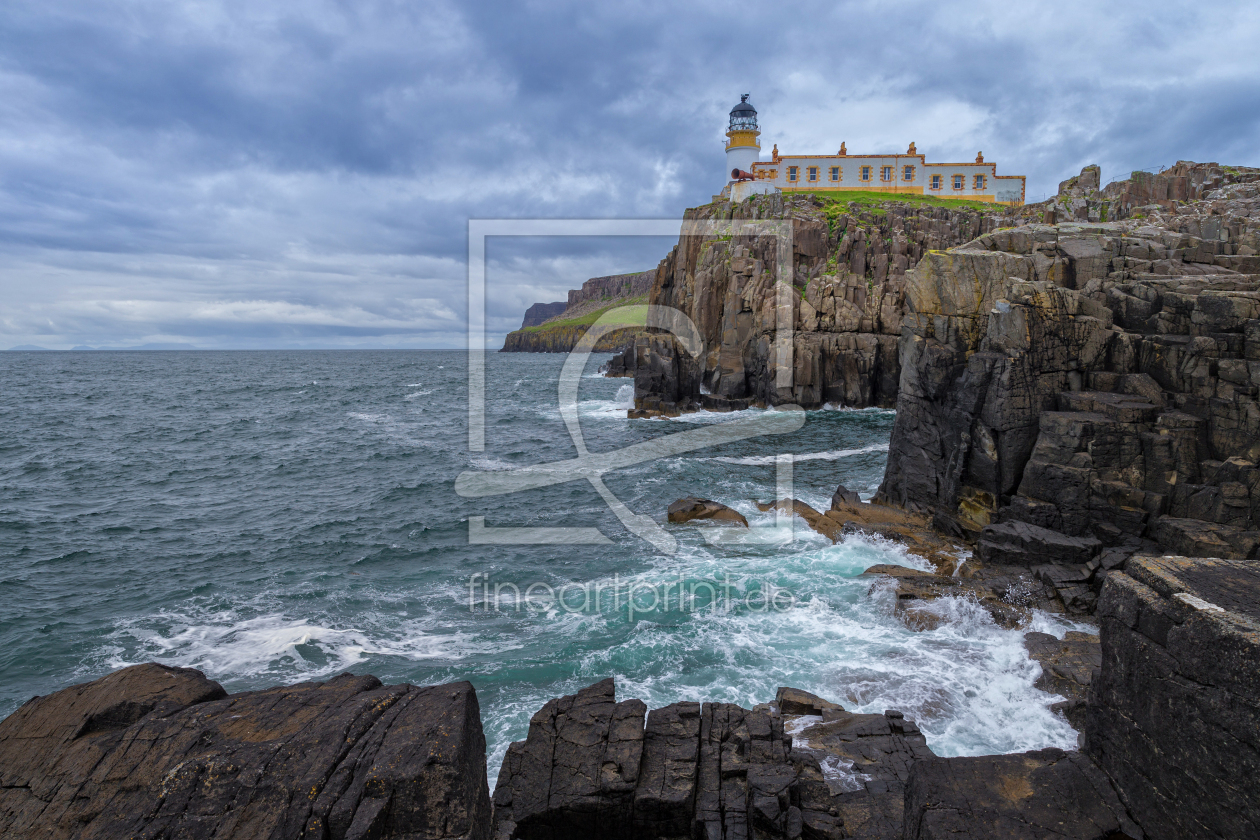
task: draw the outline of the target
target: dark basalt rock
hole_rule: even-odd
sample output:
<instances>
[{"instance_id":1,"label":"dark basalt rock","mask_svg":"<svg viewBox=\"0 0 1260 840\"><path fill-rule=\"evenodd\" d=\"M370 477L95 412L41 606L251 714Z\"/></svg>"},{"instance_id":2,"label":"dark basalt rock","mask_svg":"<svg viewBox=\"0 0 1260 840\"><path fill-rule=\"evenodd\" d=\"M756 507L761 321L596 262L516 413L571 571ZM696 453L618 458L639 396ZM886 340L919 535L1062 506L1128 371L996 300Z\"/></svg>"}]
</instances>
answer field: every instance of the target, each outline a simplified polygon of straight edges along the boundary
<instances>
[{"instance_id":1,"label":"dark basalt rock","mask_svg":"<svg viewBox=\"0 0 1260 840\"><path fill-rule=\"evenodd\" d=\"M840 709L824 709L821 722L807 726L793 735L791 757L800 777L792 787L793 800L801 811L805 838L860 838L864 840L890 840L901 837L906 785L915 762L934 757L923 736L913 721L905 719L900 711L890 710L882 714L853 714Z\"/></svg>"},{"instance_id":2,"label":"dark basalt rock","mask_svg":"<svg viewBox=\"0 0 1260 840\"><path fill-rule=\"evenodd\" d=\"M1142 220L1101 223L1032 224L987 234L958 249L930 252L906 278L909 310L898 347L903 366L886 474L875 500L929 515L939 529L974 538L980 564L1025 567L1055 589L1067 612L1091 614L1102 582L1098 570L1122 567L1127 556L1154 546L1188 556L1256 558L1260 550L1260 275L1239 273L1236 250L1254 250L1260 230L1252 217L1260 204L1260 172L1225 172L1212 165L1181 164L1185 178L1199 177L1201 203Z\"/></svg>"},{"instance_id":3,"label":"dark basalt rock","mask_svg":"<svg viewBox=\"0 0 1260 840\"><path fill-rule=\"evenodd\" d=\"M619 840L727 840L861 837L870 840L891 840L900 834L904 782L914 761L932 755L921 732L898 712L857 716L815 695L792 688L780 688L775 703L751 710L725 703L678 703L646 713L639 700L616 702L612 680L605 680L570 696L550 701L532 720L528 738L509 747L495 793L495 840L542 838L552 840L603 837ZM784 735L784 723L805 727L796 739ZM819 721L786 712L821 713Z\"/></svg>"},{"instance_id":4,"label":"dark basalt rock","mask_svg":"<svg viewBox=\"0 0 1260 840\"><path fill-rule=\"evenodd\" d=\"M1105 774L1079 753L1047 749L1019 754L961 758L930 758L914 764L906 794L904 840L956 840L1000 838L1007 840L1060 840L1139 840L1145 835L1128 815Z\"/></svg>"},{"instance_id":5,"label":"dark basalt rock","mask_svg":"<svg viewBox=\"0 0 1260 840\"><path fill-rule=\"evenodd\" d=\"M906 272L931 250L956 246L1004 226L1013 211L1000 205L985 211L922 207L892 200L877 208L850 203L844 213L825 212L823 202L810 196L762 196L751 202L732 204L723 201L686 211L684 222L788 219L792 228L791 277L778 277L778 238L768 235L708 236L685 235L658 266L649 297L650 303L680 310L695 324L703 345L697 359L691 359L680 346L656 337L640 337L635 365L648 375L636 378L636 409L650 411L662 403L683 410L791 403L813 408L828 402L858 407L895 404L900 368L896 342L906 304ZM793 330L791 386L781 388L774 334L780 325ZM790 313L778 310L778 288L791 283ZM680 362L694 368L685 375L671 374L669 369Z\"/></svg>"},{"instance_id":6,"label":"dark basalt rock","mask_svg":"<svg viewBox=\"0 0 1260 840\"><path fill-rule=\"evenodd\" d=\"M857 493L849 490L841 483L833 495L831 503L831 509L838 509L845 505L857 505L861 504L861 498Z\"/></svg>"},{"instance_id":7,"label":"dark basalt rock","mask_svg":"<svg viewBox=\"0 0 1260 840\"><path fill-rule=\"evenodd\" d=\"M1108 574L1097 609L1102 635L1102 667L1092 686L1085 733L1085 750L1114 781L1122 799L1152 839L1260 837L1260 712L1260 568L1254 562L1135 555L1122 573Z\"/></svg>"},{"instance_id":8,"label":"dark basalt rock","mask_svg":"<svg viewBox=\"0 0 1260 840\"><path fill-rule=\"evenodd\" d=\"M490 804L485 777L485 745L475 693L468 682L432 687L384 686L372 676L343 675L332 680L232 695L196 671L150 664L127 668L92 682L33 699L0 723L0 836L62 838L186 838L239 837L360 839L417 837L470 840L489 837Z\"/></svg>"},{"instance_id":9,"label":"dark basalt rock","mask_svg":"<svg viewBox=\"0 0 1260 840\"><path fill-rule=\"evenodd\" d=\"M811 693L798 689L787 687L779 687L774 703L781 715L812 715L821 716L828 711L843 711L841 706Z\"/></svg>"},{"instance_id":10,"label":"dark basalt rock","mask_svg":"<svg viewBox=\"0 0 1260 840\"><path fill-rule=\"evenodd\" d=\"M1020 521L1010 521L986 526L981 532L977 542L977 553L982 563L997 565L1014 565L1033 566L1047 563L1078 564L1088 563L1100 550L1101 544L1095 537L1070 537L1057 531Z\"/></svg>"},{"instance_id":11,"label":"dark basalt rock","mask_svg":"<svg viewBox=\"0 0 1260 840\"><path fill-rule=\"evenodd\" d=\"M1030 657L1042 666L1043 672L1036 682L1036 688L1063 696L1064 700L1055 704L1050 708L1062 712L1075 729L1082 731L1085 725L1087 695L1094 673L1102 666L1101 645L1098 636L1070 630L1062 640L1048 634L1036 632L1025 633L1024 643Z\"/></svg>"},{"instance_id":12,"label":"dark basalt rock","mask_svg":"<svg viewBox=\"0 0 1260 840\"><path fill-rule=\"evenodd\" d=\"M494 796L496 838L558 838L603 836L624 837L632 816L644 745L645 704L637 700L616 703L612 679L595 684L574 695L549 701L531 720L527 740L512 744L504 758Z\"/></svg>"},{"instance_id":13,"label":"dark basalt rock","mask_svg":"<svg viewBox=\"0 0 1260 840\"><path fill-rule=\"evenodd\" d=\"M670 505L667 512L667 518L670 523L681 524L696 520L708 520L733 523L748 527L748 523L745 517L737 511L727 506L712 500L689 497L676 501Z\"/></svg>"}]
</instances>

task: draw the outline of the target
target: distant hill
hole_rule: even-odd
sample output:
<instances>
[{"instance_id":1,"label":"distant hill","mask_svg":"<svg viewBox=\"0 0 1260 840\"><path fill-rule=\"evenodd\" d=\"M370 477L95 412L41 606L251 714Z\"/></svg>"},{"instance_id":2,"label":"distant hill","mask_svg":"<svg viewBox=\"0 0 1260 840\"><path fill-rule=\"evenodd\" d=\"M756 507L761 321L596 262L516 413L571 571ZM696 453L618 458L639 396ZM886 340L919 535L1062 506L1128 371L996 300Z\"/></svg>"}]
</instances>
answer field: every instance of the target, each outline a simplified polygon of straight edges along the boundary
<instances>
[{"instance_id":1,"label":"distant hill","mask_svg":"<svg viewBox=\"0 0 1260 840\"><path fill-rule=\"evenodd\" d=\"M164 351L195 350L200 349L193 345L185 343L147 343L141 345L125 347L94 347L82 345L72 347L70 351L116 352L131 351Z\"/></svg>"},{"instance_id":2,"label":"distant hill","mask_svg":"<svg viewBox=\"0 0 1260 840\"><path fill-rule=\"evenodd\" d=\"M49 352L49 349L41 346L33 345L20 345L9 348L9 352Z\"/></svg>"},{"instance_id":3,"label":"distant hill","mask_svg":"<svg viewBox=\"0 0 1260 840\"><path fill-rule=\"evenodd\" d=\"M563 301L548 303L534 303L526 312L522 324L522 329L541 325L546 321L563 313L567 307L567 303Z\"/></svg>"},{"instance_id":4,"label":"distant hill","mask_svg":"<svg viewBox=\"0 0 1260 840\"><path fill-rule=\"evenodd\" d=\"M535 303L527 312L521 329L507 334L502 352L569 352L596 320L615 307L645 304L656 274L655 270L593 278L586 281L581 288L569 291L567 303ZM595 348L597 352L615 352L632 343L641 330L629 326L604 336Z\"/></svg>"}]
</instances>

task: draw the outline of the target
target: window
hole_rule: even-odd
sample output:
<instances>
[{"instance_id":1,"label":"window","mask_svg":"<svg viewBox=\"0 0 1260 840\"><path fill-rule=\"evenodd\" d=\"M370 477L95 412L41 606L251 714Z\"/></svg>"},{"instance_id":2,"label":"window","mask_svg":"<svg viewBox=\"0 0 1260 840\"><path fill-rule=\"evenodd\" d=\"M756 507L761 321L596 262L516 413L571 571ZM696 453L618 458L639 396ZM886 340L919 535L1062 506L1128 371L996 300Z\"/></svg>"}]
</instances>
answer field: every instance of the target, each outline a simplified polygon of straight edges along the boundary
<instances>
[{"instance_id":1,"label":"window","mask_svg":"<svg viewBox=\"0 0 1260 840\"><path fill-rule=\"evenodd\" d=\"M841 167L837 166L831 166L830 169L830 181L836 182L840 181Z\"/></svg>"},{"instance_id":2,"label":"window","mask_svg":"<svg viewBox=\"0 0 1260 840\"><path fill-rule=\"evenodd\" d=\"M954 174L952 180L954 190L961 190L964 188L965 180L965 176L960 174Z\"/></svg>"},{"instance_id":3,"label":"window","mask_svg":"<svg viewBox=\"0 0 1260 840\"><path fill-rule=\"evenodd\" d=\"M942 175L938 174L932 174L930 180L930 188L934 190L940 190L942 187Z\"/></svg>"},{"instance_id":4,"label":"window","mask_svg":"<svg viewBox=\"0 0 1260 840\"><path fill-rule=\"evenodd\" d=\"M808 176L808 181L813 182L818 181L819 168L812 166L807 168Z\"/></svg>"},{"instance_id":5,"label":"window","mask_svg":"<svg viewBox=\"0 0 1260 840\"><path fill-rule=\"evenodd\" d=\"M893 166L883 166L881 169L881 181L893 181Z\"/></svg>"},{"instance_id":6,"label":"window","mask_svg":"<svg viewBox=\"0 0 1260 840\"><path fill-rule=\"evenodd\" d=\"M976 190L984 190L986 186L986 177L982 174L978 174L974 176L974 181L973 188Z\"/></svg>"},{"instance_id":7,"label":"window","mask_svg":"<svg viewBox=\"0 0 1260 840\"><path fill-rule=\"evenodd\" d=\"M903 168L903 181L910 182L914 180L915 174L915 167L911 165L905 165Z\"/></svg>"},{"instance_id":8,"label":"window","mask_svg":"<svg viewBox=\"0 0 1260 840\"><path fill-rule=\"evenodd\" d=\"M788 166L788 182L796 182L798 179L799 168L795 166Z\"/></svg>"},{"instance_id":9,"label":"window","mask_svg":"<svg viewBox=\"0 0 1260 840\"><path fill-rule=\"evenodd\" d=\"M860 169L860 180L865 181L870 181L872 176L872 166L862 166Z\"/></svg>"}]
</instances>

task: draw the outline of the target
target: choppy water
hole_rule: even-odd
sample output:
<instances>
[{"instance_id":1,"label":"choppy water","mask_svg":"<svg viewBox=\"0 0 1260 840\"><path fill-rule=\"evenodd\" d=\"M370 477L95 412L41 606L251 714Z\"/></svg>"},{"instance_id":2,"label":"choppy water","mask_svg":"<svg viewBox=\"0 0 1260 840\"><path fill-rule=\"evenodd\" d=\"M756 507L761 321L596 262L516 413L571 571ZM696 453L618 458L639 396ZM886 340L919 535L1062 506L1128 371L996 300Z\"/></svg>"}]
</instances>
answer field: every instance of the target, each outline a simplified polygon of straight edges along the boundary
<instances>
[{"instance_id":1,"label":"choppy water","mask_svg":"<svg viewBox=\"0 0 1260 840\"><path fill-rule=\"evenodd\" d=\"M921 564L892 546L856 539L834 546L801 525L790 544L706 543L704 527L669 526L682 548L666 557L624 529L589 484L578 482L497 498L467 501L453 492L454 477L466 469L500 470L575 456L557 408L558 355L488 354L486 453L468 454L466 356L457 352L0 353L0 715L31 697L147 659L200 669L232 691L329 676L347 669L420 685L469 678L478 690L490 751L492 785L506 744L525 735L529 717L549 698L614 675L622 697L640 696L651 708L684 699L763 703L782 685L801 686L861 712L898 708L917 720L938 754L983 754L1075 744L1075 732L1045 708L1052 698L1032 687L1040 668L1024 654L1021 631L1002 630L966 600L940 602L955 618L928 632L909 632L891 613L892 595L857 575L873 563ZM882 475L893 414L886 411L812 411L803 430L647 463L610 475L609 488L633 510L663 520L666 506L684 495L702 495L731 504L756 525L773 521L752 503L774 498L774 452L795 452L795 495L824 510L838 482L869 496ZM672 421L626 420L630 385L596 376L593 363L582 383L581 423L591 451L605 451L729 417L699 415ZM468 517L485 516L487 526L597 526L614 541L612 546L469 546ZM516 611L509 583L523 589L533 583L570 587L563 607L536 588L534 606ZM637 613L610 608L612 585L637 585ZM603 611L580 611L584 592L572 584L604 587ZM479 572L500 588L499 611L487 607L483 592L469 577ZM1069 626L1041 616L1034 628L1061 635ZM713 610L705 585L730 585ZM680 610L678 580L699 599Z\"/></svg>"}]
</instances>

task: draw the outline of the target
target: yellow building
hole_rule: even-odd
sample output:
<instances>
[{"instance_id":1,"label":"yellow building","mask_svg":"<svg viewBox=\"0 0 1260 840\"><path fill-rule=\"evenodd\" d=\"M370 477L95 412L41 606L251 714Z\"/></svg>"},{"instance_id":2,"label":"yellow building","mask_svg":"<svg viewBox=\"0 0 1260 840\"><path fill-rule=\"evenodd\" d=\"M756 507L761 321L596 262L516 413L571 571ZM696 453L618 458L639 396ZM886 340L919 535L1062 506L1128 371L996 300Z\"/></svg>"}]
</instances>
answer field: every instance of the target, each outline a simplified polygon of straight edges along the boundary
<instances>
[{"instance_id":1,"label":"yellow building","mask_svg":"<svg viewBox=\"0 0 1260 840\"><path fill-rule=\"evenodd\" d=\"M756 112L745 94L730 113L726 150L729 180L738 181L740 171L752 176L752 184L746 184L736 192L740 194L780 191L864 191L925 195L982 201L1022 204L1025 198L1025 176L997 175L995 164L986 161L980 152L974 161L962 163L929 163L912 142L904 154L849 154L843 142L835 155L781 155L775 144L769 161L760 160L759 129Z\"/></svg>"}]
</instances>

